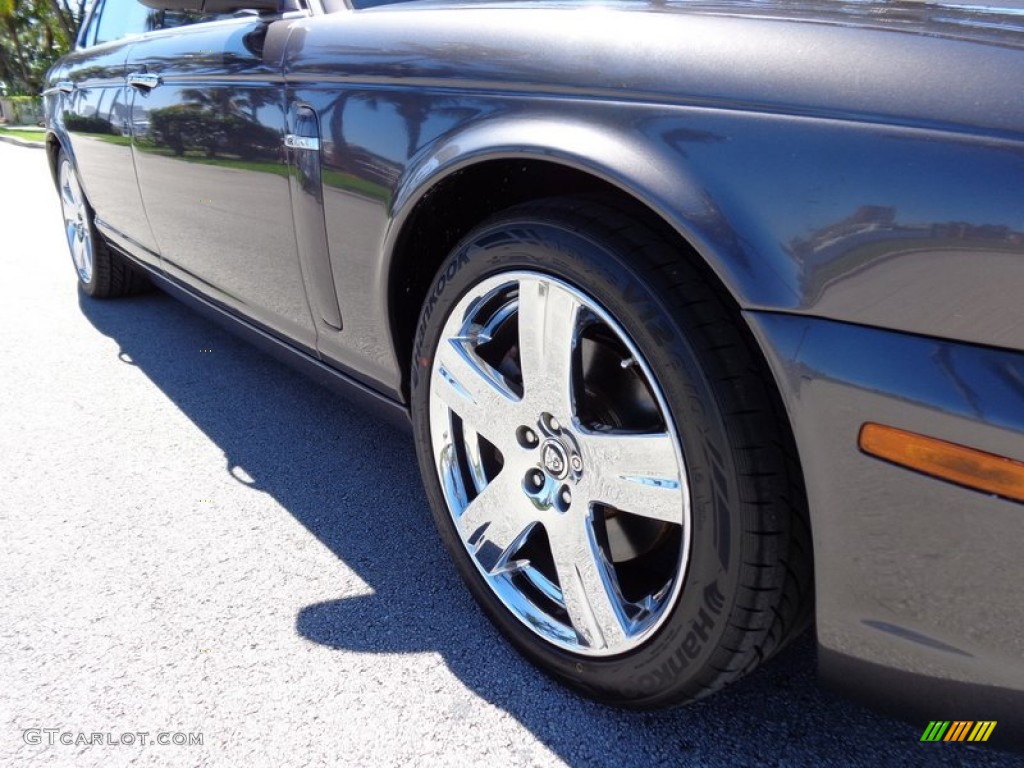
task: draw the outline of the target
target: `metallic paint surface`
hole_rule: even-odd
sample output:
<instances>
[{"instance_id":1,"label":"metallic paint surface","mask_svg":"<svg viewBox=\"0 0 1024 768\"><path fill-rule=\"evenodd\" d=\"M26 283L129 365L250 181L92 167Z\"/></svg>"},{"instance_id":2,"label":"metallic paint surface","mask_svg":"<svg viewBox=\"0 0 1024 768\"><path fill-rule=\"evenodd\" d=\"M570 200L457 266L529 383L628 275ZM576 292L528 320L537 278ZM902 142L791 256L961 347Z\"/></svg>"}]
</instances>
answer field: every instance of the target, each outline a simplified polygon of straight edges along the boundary
<instances>
[{"instance_id":1,"label":"metallic paint surface","mask_svg":"<svg viewBox=\"0 0 1024 768\"><path fill-rule=\"evenodd\" d=\"M162 83L151 90L135 89L135 112L140 116L134 142L139 185L167 273L306 348L315 350L316 334L297 258L284 139L287 129L280 64L268 37L286 32L287 22L267 23L249 16L146 35L131 49L128 72L145 71L160 76Z\"/></svg>"},{"instance_id":2,"label":"metallic paint surface","mask_svg":"<svg viewBox=\"0 0 1024 768\"><path fill-rule=\"evenodd\" d=\"M853 660L883 665L912 676L932 677L967 686L990 686L1016 693L1018 728L1024 725L1024 616L1020 604L1020 584L1024 582L1020 545L1024 532L1024 506L910 471L859 452L856 439L863 423L872 420L1018 459L1024 458L1024 354L815 319L766 313L748 313L747 317L768 354L786 400L807 481L816 561L818 643L848 668ZM921 711L933 702L921 695Z\"/></svg>"},{"instance_id":3,"label":"metallic paint surface","mask_svg":"<svg viewBox=\"0 0 1024 768\"><path fill-rule=\"evenodd\" d=\"M1024 76L1018 38L992 30L984 45L954 37L955 25L939 37L907 34L928 19L886 28L770 19L678 13L635 13L571 7L532 11L494 7L447 9L437 2L428 7L398 6L298 22L289 40L285 75L304 100L317 106L324 129L325 166L372 190L373 217L347 193L327 201L329 226L339 234L365 229L374 243L386 227L385 263L409 210L451 173L487 158L535 157L589 171L637 197L670 221L706 258L744 307L790 311L1010 347L1024 347L1024 301L991 287L1024 281L1024 212L1018 180L1024 175L1024 106L1015 83ZM387 300L385 274L374 275L378 295L341 297L356 315L372 317ZM971 93L971 99L947 99L949 93Z\"/></svg>"}]
</instances>

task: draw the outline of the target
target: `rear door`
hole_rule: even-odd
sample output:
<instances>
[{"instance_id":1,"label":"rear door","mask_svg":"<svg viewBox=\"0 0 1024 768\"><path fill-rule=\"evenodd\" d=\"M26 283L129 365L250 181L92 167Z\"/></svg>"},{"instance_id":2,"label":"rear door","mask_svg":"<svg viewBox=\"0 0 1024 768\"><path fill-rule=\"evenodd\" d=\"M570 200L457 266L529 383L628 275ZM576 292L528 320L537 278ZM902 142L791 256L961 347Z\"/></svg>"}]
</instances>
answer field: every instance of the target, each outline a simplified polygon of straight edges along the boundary
<instances>
[{"instance_id":1,"label":"rear door","mask_svg":"<svg viewBox=\"0 0 1024 768\"><path fill-rule=\"evenodd\" d=\"M289 22L245 14L148 35L131 49L127 66L129 86L134 90L136 122L136 165L143 200L167 273L208 297L315 353L316 335L298 261L285 148L286 118L280 57Z\"/></svg>"},{"instance_id":2,"label":"rear door","mask_svg":"<svg viewBox=\"0 0 1024 768\"><path fill-rule=\"evenodd\" d=\"M137 35L157 23L160 14L132 1L102 0L80 36L78 49L67 56L55 87L60 94L55 119L65 130L86 196L95 210L99 228L110 239L130 249L137 257L154 265L158 263L156 243L148 223L137 184L130 137L133 125L132 96L126 84L126 62Z\"/></svg>"}]
</instances>

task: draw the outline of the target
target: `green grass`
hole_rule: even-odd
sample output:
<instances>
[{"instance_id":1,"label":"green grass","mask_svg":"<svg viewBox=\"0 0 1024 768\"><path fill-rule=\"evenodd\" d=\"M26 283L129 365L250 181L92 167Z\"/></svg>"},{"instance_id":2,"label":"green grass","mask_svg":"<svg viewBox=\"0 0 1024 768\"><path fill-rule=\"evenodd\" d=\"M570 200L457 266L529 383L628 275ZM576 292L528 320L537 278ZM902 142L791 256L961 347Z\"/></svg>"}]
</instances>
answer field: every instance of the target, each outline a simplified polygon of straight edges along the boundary
<instances>
[{"instance_id":1,"label":"green grass","mask_svg":"<svg viewBox=\"0 0 1024 768\"><path fill-rule=\"evenodd\" d=\"M331 170L324 169L322 181L325 186L334 187L390 203L390 190L385 186L347 174Z\"/></svg>"},{"instance_id":2,"label":"green grass","mask_svg":"<svg viewBox=\"0 0 1024 768\"><path fill-rule=\"evenodd\" d=\"M261 161L252 161L220 157L209 158L204 155L186 153L182 156L176 156L168 150L150 150L145 150L190 162L210 165L219 167L267 173L288 177L289 167L284 164ZM327 186L335 187L373 198L386 200L390 197L387 187L346 174L324 169L323 174L323 183Z\"/></svg>"},{"instance_id":3,"label":"green grass","mask_svg":"<svg viewBox=\"0 0 1024 768\"><path fill-rule=\"evenodd\" d=\"M0 135L10 136L28 141L44 142L46 137L45 131L25 130L16 130L0 127Z\"/></svg>"},{"instance_id":4,"label":"green grass","mask_svg":"<svg viewBox=\"0 0 1024 768\"><path fill-rule=\"evenodd\" d=\"M125 146L129 146L132 144L132 140L130 136L123 136L103 134L85 134L91 137L108 143Z\"/></svg>"},{"instance_id":5,"label":"green grass","mask_svg":"<svg viewBox=\"0 0 1024 768\"><path fill-rule=\"evenodd\" d=\"M289 174L288 167L280 164L266 162L245 160L220 156L209 157L202 153L188 151L182 155L176 155L172 150L136 144L137 149L146 153L159 155L188 162L232 169L269 173L285 177Z\"/></svg>"}]
</instances>

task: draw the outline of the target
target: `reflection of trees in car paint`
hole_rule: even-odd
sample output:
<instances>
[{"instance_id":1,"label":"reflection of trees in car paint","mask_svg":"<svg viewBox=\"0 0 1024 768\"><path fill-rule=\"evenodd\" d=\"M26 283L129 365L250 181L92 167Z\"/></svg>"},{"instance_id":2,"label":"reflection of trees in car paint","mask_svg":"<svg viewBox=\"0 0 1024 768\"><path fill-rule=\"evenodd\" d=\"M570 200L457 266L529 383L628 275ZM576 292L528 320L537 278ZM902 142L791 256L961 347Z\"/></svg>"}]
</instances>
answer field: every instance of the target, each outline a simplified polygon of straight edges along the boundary
<instances>
[{"instance_id":1,"label":"reflection of trees in car paint","mask_svg":"<svg viewBox=\"0 0 1024 768\"><path fill-rule=\"evenodd\" d=\"M846 216L816 230L805 238L794 238L789 245L790 252L800 259L806 285L815 289L817 297L835 281L845 279L852 263L862 269L915 252L969 248L975 252L998 251L1014 253L1024 240L1024 233L1003 224L978 224L962 221L912 223L898 221L896 207L881 205L862 205Z\"/></svg>"},{"instance_id":2,"label":"reflection of trees in car paint","mask_svg":"<svg viewBox=\"0 0 1024 768\"><path fill-rule=\"evenodd\" d=\"M112 134L111 126L108 120L97 116L81 116L69 111L65 111L63 117L64 124L67 130L71 132L95 134L105 135Z\"/></svg>"},{"instance_id":3,"label":"reflection of trees in car paint","mask_svg":"<svg viewBox=\"0 0 1024 768\"><path fill-rule=\"evenodd\" d=\"M209 158L228 155L248 160L277 159L280 148L280 137L277 132L260 123L257 118L258 109L270 103L269 93L255 89L237 94L221 88L190 88L182 91L184 103L150 111L148 141L153 147L170 149L176 156L183 156L189 151L200 152Z\"/></svg>"},{"instance_id":4,"label":"reflection of trees in car paint","mask_svg":"<svg viewBox=\"0 0 1024 768\"><path fill-rule=\"evenodd\" d=\"M446 130L460 121L480 113L481 109L446 96L437 96L428 100L418 94L398 92L393 93L368 89L345 90L322 107L320 116L324 121L325 183L340 186L352 186L348 184L332 184L340 177L357 180L389 191L395 186L405 163Z\"/></svg>"}]
</instances>

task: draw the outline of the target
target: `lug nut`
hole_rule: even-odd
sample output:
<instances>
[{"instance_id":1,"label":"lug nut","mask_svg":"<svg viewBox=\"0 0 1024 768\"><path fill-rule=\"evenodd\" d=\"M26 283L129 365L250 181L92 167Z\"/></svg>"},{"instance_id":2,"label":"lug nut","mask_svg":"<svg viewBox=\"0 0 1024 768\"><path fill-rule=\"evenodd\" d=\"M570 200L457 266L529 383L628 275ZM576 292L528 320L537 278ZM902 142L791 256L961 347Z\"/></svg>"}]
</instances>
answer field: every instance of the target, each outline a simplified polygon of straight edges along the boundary
<instances>
[{"instance_id":1,"label":"lug nut","mask_svg":"<svg viewBox=\"0 0 1024 768\"><path fill-rule=\"evenodd\" d=\"M526 478L526 484L531 488L535 490L539 490L545 486L545 478L543 473L535 469L528 472Z\"/></svg>"},{"instance_id":2,"label":"lug nut","mask_svg":"<svg viewBox=\"0 0 1024 768\"><path fill-rule=\"evenodd\" d=\"M539 439L536 433L528 427L519 427L517 431L517 437L518 441L522 447L528 449L535 448L539 443Z\"/></svg>"},{"instance_id":3,"label":"lug nut","mask_svg":"<svg viewBox=\"0 0 1024 768\"><path fill-rule=\"evenodd\" d=\"M572 497L571 492L568 487L564 487L561 492L560 499L563 505L567 508L571 505L572 501Z\"/></svg>"},{"instance_id":4,"label":"lug nut","mask_svg":"<svg viewBox=\"0 0 1024 768\"><path fill-rule=\"evenodd\" d=\"M582 459L578 456L573 455L570 460L570 465L573 470L578 473L582 471L583 467Z\"/></svg>"},{"instance_id":5,"label":"lug nut","mask_svg":"<svg viewBox=\"0 0 1024 768\"><path fill-rule=\"evenodd\" d=\"M541 418L542 426L551 432L557 432L562 428L555 417L548 413L544 413Z\"/></svg>"}]
</instances>

